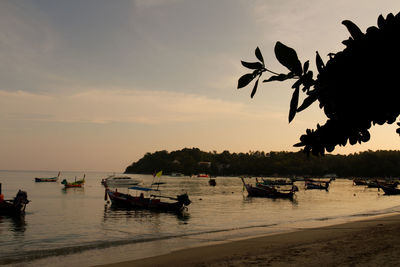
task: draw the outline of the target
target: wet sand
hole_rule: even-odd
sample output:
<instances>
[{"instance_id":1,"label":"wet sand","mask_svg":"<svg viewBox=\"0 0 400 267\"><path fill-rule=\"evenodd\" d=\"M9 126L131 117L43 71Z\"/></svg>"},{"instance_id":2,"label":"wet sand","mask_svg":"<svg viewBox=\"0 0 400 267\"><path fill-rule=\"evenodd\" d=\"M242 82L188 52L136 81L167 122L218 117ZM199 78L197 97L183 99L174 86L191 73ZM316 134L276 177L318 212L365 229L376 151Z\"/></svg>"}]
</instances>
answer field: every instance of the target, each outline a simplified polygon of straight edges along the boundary
<instances>
[{"instance_id":1,"label":"wet sand","mask_svg":"<svg viewBox=\"0 0 400 267\"><path fill-rule=\"evenodd\" d=\"M158 256L137 260L105 265L101 266L113 267L142 266L245 266L400 266L400 214L371 218L366 220L319 228L302 229L297 231L241 240L220 244L185 249Z\"/></svg>"}]
</instances>

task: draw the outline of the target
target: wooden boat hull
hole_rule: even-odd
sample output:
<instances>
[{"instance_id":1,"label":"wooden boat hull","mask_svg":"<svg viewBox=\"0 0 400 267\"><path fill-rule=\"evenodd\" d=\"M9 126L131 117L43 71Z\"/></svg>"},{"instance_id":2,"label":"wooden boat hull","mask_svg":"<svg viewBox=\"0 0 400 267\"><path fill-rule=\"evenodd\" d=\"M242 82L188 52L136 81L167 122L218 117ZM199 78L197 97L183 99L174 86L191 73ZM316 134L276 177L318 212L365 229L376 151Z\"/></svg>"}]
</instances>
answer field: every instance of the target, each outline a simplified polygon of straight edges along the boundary
<instances>
[{"instance_id":1,"label":"wooden boat hull","mask_svg":"<svg viewBox=\"0 0 400 267\"><path fill-rule=\"evenodd\" d=\"M113 205L120 207L130 208L135 209L144 209L161 211L178 212L182 211L186 205L182 202L178 201L174 202L164 202L159 200L161 199L153 198L135 197L130 195L106 189L106 192L111 201Z\"/></svg>"},{"instance_id":2,"label":"wooden boat hull","mask_svg":"<svg viewBox=\"0 0 400 267\"><path fill-rule=\"evenodd\" d=\"M65 184L64 187L67 188L80 188L84 185L82 184Z\"/></svg>"},{"instance_id":3,"label":"wooden boat hull","mask_svg":"<svg viewBox=\"0 0 400 267\"><path fill-rule=\"evenodd\" d=\"M390 186L379 184L380 188L385 192L385 195L400 195L400 189L396 188L392 186Z\"/></svg>"},{"instance_id":4,"label":"wooden boat hull","mask_svg":"<svg viewBox=\"0 0 400 267\"><path fill-rule=\"evenodd\" d=\"M324 190L328 191L330 184L331 180L327 181L317 181L309 179L308 179L306 180L305 181L305 188L309 190L315 189L320 190Z\"/></svg>"},{"instance_id":5,"label":"wooden boat hull","mask_svg":"<svg viewBox=\"0 0 400 267\"><path fill-rule=\"evenodd\" d=\"M52 177L54 178L35 178L35 182L57 182L57 177Z\"/></svg>"},{"instance_id":6,"label":"wooden boat hull","mask_svg":"<svg viewBox=\"0 0 400 267\"><path fill-rule=\"evenodd\" d=\"M366 180L354 179L353 182L354 185L361 186L367 186L368 184L368 182Z\"/></svg>"}]
</instances>

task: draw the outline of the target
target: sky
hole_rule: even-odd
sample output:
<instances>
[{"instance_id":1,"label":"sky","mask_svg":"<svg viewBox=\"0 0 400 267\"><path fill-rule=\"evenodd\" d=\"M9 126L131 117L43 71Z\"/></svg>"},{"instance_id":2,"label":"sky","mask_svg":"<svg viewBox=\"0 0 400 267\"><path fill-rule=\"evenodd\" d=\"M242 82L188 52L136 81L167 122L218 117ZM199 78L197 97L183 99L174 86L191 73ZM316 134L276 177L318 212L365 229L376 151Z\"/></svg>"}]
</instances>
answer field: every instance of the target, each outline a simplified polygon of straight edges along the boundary
<instances>
[{"instance_id":1,"label":"sky","mask_svg":"<svg viewBox=\"0 0 400 267\"><path fill-rule=\"evenodd\" d=\"M0 170L41 170L124 171L126 167L146 154L161 150L172 151L195 147L205 151L229 152L270 151L299 151L293 146L307 128L315 128L317 123L324 124L326 118L316 103L301 113L289 124L288 120L289 104L292 92L288 83L261 83L254 99L249 98L252 87L237 90L237 79L246 72L239 60L255 61L254 48L260 47L267 65L276 72L286 72L285 68L278 63L273 52L274 44L279 41L295 49L301 62L310 60L310 69L316 71L314 52L318 51L326 62L328 53L343 50L341 42L350 36L341 21L348 19L357 24L363 32L370 26L376 25L378 15L400 12L400 0L377 1L319 0L300 1L294 0L132 0L86 0L53 1L47 0L0 1ZM370 143L336 148L334 154L345 154L378 149L396 150L400 148L400 141L395 124L372 128Z\"/></svg>"}]
</instances>

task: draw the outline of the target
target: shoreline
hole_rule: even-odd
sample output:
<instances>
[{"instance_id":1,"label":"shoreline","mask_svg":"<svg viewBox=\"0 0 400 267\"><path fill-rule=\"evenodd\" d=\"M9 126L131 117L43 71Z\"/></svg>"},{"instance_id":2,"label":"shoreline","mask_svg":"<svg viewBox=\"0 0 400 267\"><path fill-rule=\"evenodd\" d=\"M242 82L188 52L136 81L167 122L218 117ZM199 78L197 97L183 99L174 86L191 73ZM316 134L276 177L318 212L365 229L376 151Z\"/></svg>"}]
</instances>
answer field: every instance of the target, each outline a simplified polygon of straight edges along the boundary
<instances>
[{"instance_id":1,"label":"shoreline","mask_svg":"<svg viewBox=\"0 0 400 267\"><path fill-rule=\"evenodd\" d=\"M95 266L101 267L154 266L287 266L296 264L311 266L338 266L377 265L381 266L398 265L398 252L400 248L400 214L395 214L375 216L371 218L327 226L301 229L282 233L270 234L257 237L243 238L218 244L214 244L177 250L166 254L146 258Z\"/></svg>"}]
</instances>

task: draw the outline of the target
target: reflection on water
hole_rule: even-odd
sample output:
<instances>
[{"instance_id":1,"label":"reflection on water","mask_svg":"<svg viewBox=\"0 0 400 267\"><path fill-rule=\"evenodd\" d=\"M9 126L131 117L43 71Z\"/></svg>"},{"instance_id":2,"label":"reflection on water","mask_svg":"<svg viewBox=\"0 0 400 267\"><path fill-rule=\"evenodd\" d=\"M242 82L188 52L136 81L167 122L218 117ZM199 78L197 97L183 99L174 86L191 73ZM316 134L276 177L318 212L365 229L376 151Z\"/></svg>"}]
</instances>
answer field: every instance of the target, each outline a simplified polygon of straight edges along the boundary
<instances>
[{"instance_id":1,"label":"reflection on water","mask_svg":"<svg viewBox=\"0 0 400 267\"><path fill-rule=\"evenodd\" d=\"M119 207L111 204L104 204L104 211L103 222L106 222L110 220L119 220L134 219L138 221L143 220L158 220L159 222L161 216L166 214L169 216L175 216L177 220L182 222L186 222L190 219L190 215L187 210L182 212L165 212L154 210L138 209L134 209Z\"/></svg>"},{"instance_id":2,"label":"reflection on water","mask_svg":"<svg viewBox=\"0 0 400 267\"><path fill-rule=\"evenodd\" d=\"M31 202L27 207L25 216L20 218L0 217L0 265L8 261L28 263L32 259L50 257L62 257L62 265L67 266L66 259L77 258L81 261L82 257L68 257L64 255L92 251L93 259L102 256L111 258L122 249L117 246L128 245L134 247L133 251L139 258L155 251L165 251L165 248L190 246L196 242L207 242L211 240L234 238L273 232L283 225L287 228L294 224L304 226L316 222L320 224L329 222L337 218L357 219L350 216L366 216L399 210L400 196L384 196L376 189L352 186L352 181L341 179L332 182L328 192L319 190L304 190L304 182L295 182L299 189L293 200L285 199L249 198L240 179L236 177L218 177L216 187L210 187L207 178L173 177L163 177L162 195L175 196L187 192L191 202L186 213L181 214L141 210L120 209L110 205L104 201L105 189L99 182L107 173L87 173L85 187L81 188L65 188L58 183L35 183L32 178L51 176L54 172L20 172L0 171L5 196L15 195L19 188L27 192ZM131 175L143 181L143 186L149 185L154 181L151 175ZM32 266L54 266L54 262L50 259ZM79 172L67 172L67 176L81 176ZM124 249L120 257L131 256ZM99 251L104 248L111 252ZM76 263L72 266L83 266Z\"/></svg>"},{"instance_id":3,"label":"reflection on water","mask_svg":"<svg viewBox=\"0 0 400 267\"><path fill-rule=\"evenodd\" d=\"M25 215L23 214L19 215L13 216L0 216L0 224L8 225L8 227L11 232L22 233L26 231L26 227L27 225L25 219ZM2 228L4 227L0 227L0 229Z\"/></svg>"},{"instance_id":4,"label":"reflection on water","mask_svg":"<svg viewBox=\"0 0 400 267\"><path fill-rule=\"evenodd\" d=\"M63 187L61 190L63 194L80 194L80 195L84 194L84 187L75 187L67 188Z\"/></svg>"}]
</instances>

